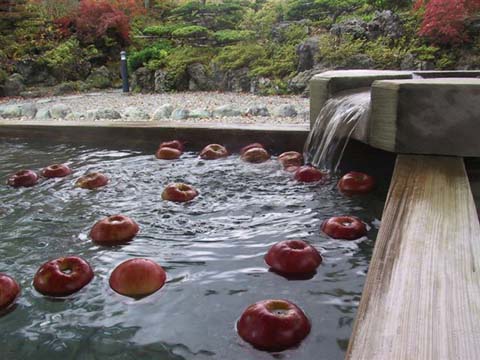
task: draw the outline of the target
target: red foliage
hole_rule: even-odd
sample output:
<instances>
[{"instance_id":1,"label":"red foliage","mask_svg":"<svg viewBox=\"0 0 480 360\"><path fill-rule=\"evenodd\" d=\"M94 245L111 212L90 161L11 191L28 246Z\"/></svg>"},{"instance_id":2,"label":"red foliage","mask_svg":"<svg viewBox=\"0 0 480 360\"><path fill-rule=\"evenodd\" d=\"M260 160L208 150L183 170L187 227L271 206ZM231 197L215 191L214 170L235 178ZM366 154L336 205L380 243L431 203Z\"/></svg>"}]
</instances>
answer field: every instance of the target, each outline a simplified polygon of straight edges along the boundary
<instances>
[{"instance_id":1,"label":"red foliage","mask_svg":"<svg viewBox=\"0 0 480 360\"><path fill-rule=\"evenodd\" d=\"M129 42L130 28L130 18L143 12L143 8L139 4L143 2L136 0L82 0L76 10L66 17L55 20L64 35L75 33L79 40L85 44L94 44L106 36L110 37L123 46Z\"/></svg>"},{"instance_id":2,"label":"red foliage","mask_svg":"<svg viewBox=\"0 0 480 360\"><path fill-rule=\"evenodd\" d=\"M466 27L467 21L473 17L480 9L480 0L431 0L427 2L423 0L418 0L413 9L425 8L425 12L419 34L430 39L434 42L440 44L459 44L469 40L466 31Z\"/></svg>"}]
</instances>

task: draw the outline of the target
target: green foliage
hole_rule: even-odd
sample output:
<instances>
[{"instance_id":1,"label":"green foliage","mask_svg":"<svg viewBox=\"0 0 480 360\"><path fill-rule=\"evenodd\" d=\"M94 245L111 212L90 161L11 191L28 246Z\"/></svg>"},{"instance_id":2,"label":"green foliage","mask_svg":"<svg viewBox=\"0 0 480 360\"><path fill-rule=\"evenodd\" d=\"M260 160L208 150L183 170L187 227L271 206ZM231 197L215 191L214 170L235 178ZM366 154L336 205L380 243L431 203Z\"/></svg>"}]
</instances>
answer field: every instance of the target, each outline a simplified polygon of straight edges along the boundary
<instances>
[{"instance_id":1,"label":"green foliage","mask_svg":"<svg viewBox=\"0 0 480 360\"><path fill-rule=\"evenodd\" d=\"M267 56L263 59L254 63L251 69L250 74L254 76L259 76L279 78L287 77L294 73L296 69L298 61L294 45L285 44L280 46L272 46L268 49Z\"/></svg>"},{"instance_id":2,"label":"green foliage","mask_svg":"<svg viewBox=\"0 0 480 360\"><path fill-rule=\"evenodd\" d=\"M62 79L77 79L82 71L81 67L92 58L98 55L98 50L92 45L85 47L81 47L79 42L76 38L71 38L50 50L45 52L43 56L39 60L40 63L45 65L56 73Z\"/></svg>"},{"instance_id":3,"label":"green foliage","mask_svg":"<svg viewBox=\"0 0 480 360\"><path fill-rule=\"evenodd\" d=\"M264 46L257 44L236 44L238 45L227 46L221 49L220 53L214 60L219 63L220 67L225 70L232 70L251 65L257 61L261 59L266 59L267 53Z\"/></svg>"},{"instance_id":4,"label":"green foliage","mask_svg":"<svg viewBox=\"0 0 480 360\"><path fill-rule=\"evenodd\" d=\"M6 81L8 77L8 73L2 69L0 69L0 84L6 83L4 82Z\"/></svg>"},{"instance_id":5,"label":"green foliage","mask_svg":"<svg viewBox=\"0 0 480 360\"><path fill-rule=\"evenodd\" d=\"M255 37L255 32L250 30L221 30L213 33L213 38L219 42L224 44L250 40Z\"/></svg>"},{"instance_id":6,"label":"green foliage","mask_svg":"<svg viewBox=\"0 0 480 360\"><path fill-rule=\"evenodd\" d=\"M351 13L365 5L367 0L293 0L289 0L288 5L288 9L286 13L286 18L289 20L301 20L307 18L313 20L319 20L330 16L335 21L340 16L344 14Z\"/></svg>"},{"instance_id":7,"label":"green foliage","mask_svg":"<svg viewBox=\"0 0 480 360\"><path fill-rule=\"evenodd\" d=\"M159 41L153 45L131 53L128 57L128 66L131 72L140 67L144 66L157 68L168 55L169 51L172 49L172 45L167 41Z\"/></svg>"},{"instance_id":8,"label":"green foliage","mask_svg":"<svg viewBox=\"0 0 480 360\"><path fill-rule=\"evenodd\" d=\"M260 10L256 11L249 9L245 12L243 19L239 25L243 29L249 30L253 31L259 35L265 37L269 37L272 29L277 22L284 21L286 9L285 5L282 1L274 0L268 0Z\"/></svg>"},{"instance_id":9,"label":"green foliage","mask_svg":"<svg viewBox=\"0 0 480 360\"><path fill-rule=\"evenodd\" d=\"M200 37L207 36L208 34L208 29L202 26L192 25L190 26L186 26L179 28L175 30L171 33L172 37L179 38L187 38Z\"/></svg>"},{"instance_id":10,"label":"green foliage","mask_svg":"<svg viewBox=\"0 0 480 360\"><path fill-rule=\"evenodd\" d=\"M379 9L399 9L406 8L410 9L412 5L413 1L411 0L368 0L368 3L373 7Z\"/></svg>"},{"instance_id":11,"label":"green foliage","mask_svg":"<svg viewBox=\"0 0 480 360\"><path fill-rule=\"evenodd\" d=\"M148 35L163 37L170 37L174 31L186 26L183 24L171 23L173 24L158 25L146 27L143 31L143 34Z\"/></svg>"}]
</instances>

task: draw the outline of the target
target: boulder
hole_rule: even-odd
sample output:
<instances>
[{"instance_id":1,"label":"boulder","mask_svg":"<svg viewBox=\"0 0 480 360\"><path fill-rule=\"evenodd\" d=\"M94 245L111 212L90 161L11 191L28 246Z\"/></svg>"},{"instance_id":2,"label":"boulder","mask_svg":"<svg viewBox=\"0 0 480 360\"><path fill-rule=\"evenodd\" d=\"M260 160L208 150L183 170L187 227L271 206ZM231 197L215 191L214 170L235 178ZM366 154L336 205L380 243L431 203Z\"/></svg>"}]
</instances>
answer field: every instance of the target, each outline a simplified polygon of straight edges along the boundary
<instances>
[{"instance_id":1,"label":"boulder","mask_svg":"<svg viewBox=\"0 0 480 360\"><path fill-rule=\"evenodd\" d=\"M78 91L78 84L75 82L63 82L63 83L56 85L53 90L53 94L59 96L57 95L62 95L72 93Z\"/></svg>"},{"instance_id":2,"label":"boulder","mask_svg":"<svg viewBox=\"0 0 480 360\"><path fill-rule=\"evenodd\" d=\"M0 118L19 118L24 117L31 118L35 117L37 112L37 108L35 104L31 103L27 103L23 104L15 104L0 106Z\"/></svg>"},{"instance_id":3,"label":"boulder","mask_svg":"<svg viewBox=\"0 0 480 360\"><path fill-rule=\"evenodd\" d=\"M59 104L53 105L50 109L50 113L52 118L55 119L65 119L69 113L70 114L72 111L72 109L66 105L61 103Z\"/></svg>"},{"instance_id":4,"label":"boulder","mask_svg":"<svg viewBox=\"0 0 480 360\"><path fill-rule=\"evenodd\" d=\"M361 38L366 38L367 36L368 26L366 22L362 20L357 18L352 18L354 19L349 19L345 21L337 23L332 26L330 30L331 34L338 36L349 35L356 39Z\"/></svg>"},{"instance_id":5,"label":"boulder","mask_svg":"<svg viewBox=\"0 0 480 360\"><path fill-rule=\"evenodd\" d=\"M380 11L375 12L375 16L367 25L367 35L369 39L375 39L379 37L385 37L393 39L397 39L403 36L404 32L403 25L401 20L399 16L390 10Z\"/></svg>"},{"instance_id":6,"label":"boulder","mask_svg":"<svg viewBox=\"0 0 480 360\"><path fill-rule=\"evenodd\" d=\"M230 117L241 116L245 113L243 111L231 104L227 104L227 105L220 106L214 109L213 112L213 116L216 117Z\"/></svg>"},{"instance_id":7,"label":"boulder","mask_svg":"<svg viewBox=\"0 0 480 360\"><path fill-rule=\"evenodd\" d=\"M210 118L212 115L213 114L209 111L205 109L194 109L189 112L189 118Z\"/></svg>"},{"instance_id":8,"label":"boulder","mask_svg":"<svg viewBox=\"0 0 480 360\"><path fill-rule=\"evenodd\" d=\"M296 117L297 115L298 114L296 109L295 106L288 104L283 104L285 105L281 105L274 110L274 115L281 117Z\"/></svg>"},{"instance_id":9,"label":"boulder","mask_svg":"<svg viewBox=\"0 0 480 360\"><path fill-rule=\"evenodd\" d=\"M296 47L296 52L298 56L298 61L297 72L302 72L313 68L317 62L317 57L319 50L319 37L310 37Z\"/></svg>"},{"instance_id":10,"label":"boulder","mask_svg":"<svg viewBox=\"0 0 480 360\"><path fill-rule=\"evenodd\" d=\"M249 68L245 67L235 70L231 70L226 73L225 89L226 91L241 92L249 92L251 89L251 80L249 76Z\"/></svg>"},{"instance_id":11,"label":"boulder","mask_svg":"<svg viewBox=\"0 0 480 360\"><path fill-rule=\"evenodd\" d=\"M194 91L207 91L211 90L215 88L212 79L211 80L207 74L206 69L204 65L200 63L194 63L187 66L187 71L189 78L189 90Z\"/></svg>"},{"instance_id":12,"label":"boulder","mask_svg":"<svg viewBox=\"0 0 480 360\"><path fill-rule=\"evenodd\" d=\"M87 118L90 120L98 120L102 119L111 120L119 119L123 116L117 111L113 109L107 108L99 108L101 109L91 110L87 112Z\"/></svg>"},{"instance_id":13,"label":"boulder","mask_svg":"<svg viewBox=\"0 0 480 360\"><path fill-rule=\"evenodd\" d=\"M102 66L94 69L92 71L86 80L87 84L91 87L101 89L109 88L113 86L113 75L106 66Z\"/></svg>"},{"instance_id":14,"label":"boulder","mask_svg":"<svg viewBox=\"0 0 480 360\"><path fill-rule=\"evenodd\" d=\"M44 109L39 109L36 114L35 119L40 120L48 120L52 117L49 109L47 108L42 108Z\"/></svg>"},{"instance_id":15,"label":"boulder","mask_svg":"<svg viewBox=\"0 0 480 360\"><path fill-rule=\"evenodd\" d=\"M129 120L132 121L139 121L150 120L150 115L144 110L140 108L132 106L125 108L124 113L124 117Z\"/></svg>"},{"instance_id":16,"label":"boulder","mask_svg":"<svg viewBox=\"0 0 480 360\"><path fill-rule=\"evenodd\" d=\"M153 120L157 121L165 119L170 117L173 111L173 106L170 104L165 104L161 106L160 106L154 113L152 117Z\"/></svg>"},{"instance_id":17,"label":"boulder","mask_svg":"<svg viewBox=\"0 0 480 360\"><path fill-rule=\"evenodd\" d=\"M55 84L56 80L49 71L47 66L34 60L27 59L18 61L15 65L16 72L20 74L23 78L26 85L42 84L47 86L51 86Z\"/></svg>"},{"instance_id":18,"label":"boulder","mask_svg":"<svg viewBox=\"0 0 480 360\"><path fill-rule=\"evenodd\" d=\"M324 72L326 69L323 67L316 67L313 69L309 70L299 73L289 80L287 86L289 92L294 93L303 93L308 89L311 78L315 75Z\"/></svg>"},{"instance_id":19,"label":"boulder","mask_svg":"<svg viewBox=\"0 0 480 360\"><path fill-rule=\"evenodd\" d=\"M87 114L82 113L78 112L72 112L66 115L65 120L71 121L82 120L88 119L89 113L89 111L87 111Z\"/></svg>"},{"instance_id":20,"label":"boulder","mask_svg":"<svg viewBox=\"0 0 480 360\"><path fill-rule=\"evenodd\" d=\"M16 73L11 75L6 79L6 80L2 87L3 88L2 92L4 96L19 96L21 92L25 91L24 79L20 74Z\"/></svg>"},{"instance_id":21,"label":"boulder","mask_svg":"<svg viewBox=\"0 0 480 360\"><path fill-rule=\"evenodd\" d=\"M158 70L154 72L154 91L157 93L162 93L167 92L172 90L170 82L168 81L168 77L166 72L162 70Z\"/></svg>"},{"instance_id":22,"label":"boulder","mask_svg":"<svg viewBox=\"0 0 480 360\"><path fill-rule=\"evenodd\" d=\"M189 110L182 108L177 108L172 112L171 117L172 119L177 120L183 120L188 118L189 116Z\"/></svg>"},{"instance_id":23,"label":"boulder","mask_svg":"<svg viewBox=\"0 0 480 360\"><path fill-rule=\"evenodd\" d=\"M131 86L132 90L142 92L153 92L155 88L155 76L154 78L155 73L145 67L141 67L133 72L131 82Z\"/></svg>"},{"instance_id":24,"label":"boulder","mask_svg":"<svg viewBox=\"0 0 480 360\"><path fill-rule=\"evenodd\" d=\"M251 84L250 91L252 94L258 94L262 95L265 94L271 89L272 85L272 80L268 78L264 77L257 77L259 78L254 78L251 80Z\"/></svg>"},{"instance_id":25,"label":"boulder","mask_svg":"<svg viewBox=\"0 0 480 360\"><path fill-rule=\"evenodd\" d=\"M251 105L247 110L247 115L254 116L262 116L266 117L271 115L270 114L266 105Z\"/></svg>"}]
</instances>

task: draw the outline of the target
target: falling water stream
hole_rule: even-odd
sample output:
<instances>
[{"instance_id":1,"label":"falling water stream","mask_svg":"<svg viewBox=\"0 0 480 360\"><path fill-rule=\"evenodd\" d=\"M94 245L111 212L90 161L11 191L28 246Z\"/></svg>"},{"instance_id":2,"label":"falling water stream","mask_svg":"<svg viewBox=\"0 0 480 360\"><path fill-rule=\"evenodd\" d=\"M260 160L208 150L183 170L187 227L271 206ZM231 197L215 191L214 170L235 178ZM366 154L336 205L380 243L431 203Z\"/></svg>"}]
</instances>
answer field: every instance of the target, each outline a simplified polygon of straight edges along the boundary
<instances>
[{"instance_id":1,"label":"falling water stream","mask_svg":"<svg viewBox=\"0 0 480 360\"><path fill-rule=\"evenodd\" d=\"M306 161L311 164L321 169L333 172L337 170L346 146L350 137L358 124L365 124L369 117L370 111L370 89L361 88L353 91L343 92L327 100L318 116L314 126L309 135L305 144L304 150Z\"/></svg>"}]
</instances>

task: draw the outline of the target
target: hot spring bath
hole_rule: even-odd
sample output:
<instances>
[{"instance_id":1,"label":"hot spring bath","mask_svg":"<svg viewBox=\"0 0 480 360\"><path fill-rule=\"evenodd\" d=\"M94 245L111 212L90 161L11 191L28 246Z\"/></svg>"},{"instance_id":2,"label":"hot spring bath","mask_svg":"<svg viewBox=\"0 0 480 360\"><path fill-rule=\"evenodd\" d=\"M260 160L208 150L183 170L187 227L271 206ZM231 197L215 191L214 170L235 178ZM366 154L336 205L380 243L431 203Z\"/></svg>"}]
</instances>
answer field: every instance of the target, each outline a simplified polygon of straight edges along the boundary
<instances>
[{"instance_id":1,"label":"hot spring bath","mask_svg":"<svg viewBox=\"0 0 480 360\"><path fill-rule=\"evenodd\" d=\"M0 317L2 356L9 359L130 359L141 358L184 359L255 359L288 358L298 360L343 358L360 298L388 184L381 184L374 193L359 197L347 198L337 192L334 179L321 186L297 183L289 173L283 171L275 158L266 163L255 165L242 162L237 154L215 161L201 161L195 152L187 152L177 162L157 160L151 151L133 150L94 146L37 143L18 140L2 140L0 147L0 179L24 167L38 170L54 162L68 162L74 173L64 179L43 180L34 187L15 189L5 186L0 187L0 271L15 277L23 290L14 310ZM235 330L235 323L245 308L252 303L269 298L287 299L301 307L310 319L313 329L299 347L274 355L256 350L239 338ZM32 279L39 266L48 260L65 255L77 255L90 262L95 274L91 283L77 293L62 299L47 298L32 288ZM116 264L134 257L145 257L160 263L167 272L167 283L161 290L148 297L136 301L112 292L107 279ZM264 260L265 253L274 243L287 239L304 239L322 253L324 260L313 278L306 280L288 280L268 270ZM96 221L113 214L125 214L140 224L140 232L130 244L110 248L97 246L89 239L88 232ZM367 237L353 243L331 239L320 231L321 222L328 217L345 214L358 216L371 227ZM177 181L193 184L201 193L192 203L180 204L163 201L160 196L165 185ZM102 171L109 175L110 183L104 188L94 191L73 188L75 179L89 171Z\"/></svg>"}]
</instances>

